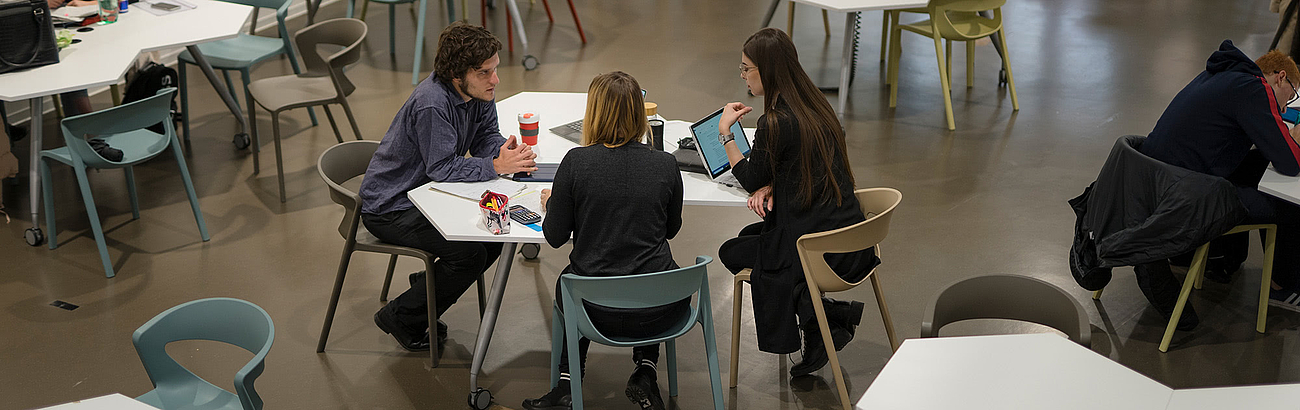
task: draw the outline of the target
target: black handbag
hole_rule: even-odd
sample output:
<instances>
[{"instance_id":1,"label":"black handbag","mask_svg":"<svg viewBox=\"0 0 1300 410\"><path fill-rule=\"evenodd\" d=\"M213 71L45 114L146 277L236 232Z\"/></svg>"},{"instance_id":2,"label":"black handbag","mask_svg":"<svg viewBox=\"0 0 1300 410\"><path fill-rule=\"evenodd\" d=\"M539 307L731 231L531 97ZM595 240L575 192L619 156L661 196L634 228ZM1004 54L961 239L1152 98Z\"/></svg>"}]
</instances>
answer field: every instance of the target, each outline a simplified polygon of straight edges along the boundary
<instances>
[{"instance_id":1,"label":"black handbag","mask_svg":"<svg viewBox=\"0 0 1300 410\"><path fill-rule=\"evenodd\" d=\"M45 0L0 0L0 73L4 73L19 70L53 64L59 61L58 51L49 8Z\"/></svg>"}]
</instances>

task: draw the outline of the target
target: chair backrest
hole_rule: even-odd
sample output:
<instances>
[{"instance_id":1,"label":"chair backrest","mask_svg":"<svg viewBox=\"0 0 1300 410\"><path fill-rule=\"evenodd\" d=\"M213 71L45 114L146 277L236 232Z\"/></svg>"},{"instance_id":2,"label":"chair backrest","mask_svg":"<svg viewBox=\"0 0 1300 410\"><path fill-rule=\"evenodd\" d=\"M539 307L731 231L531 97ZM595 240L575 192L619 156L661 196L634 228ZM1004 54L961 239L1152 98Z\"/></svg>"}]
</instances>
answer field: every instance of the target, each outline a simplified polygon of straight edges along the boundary
<instances>
[{"instance_id":1,"label":"chair backrest","mask_svg":"<svg viewBox=\"0 0 1300 410\"><path fill-rule=\"evenodd\" d=\"M327 75L331 77L340 96L349 95L355 88L344 73L344 67L359 61L361 53L361 44L368 32L368 27L363 21L351 18L339 18L319 22L304 28L295 33L294 41L300 51L304 69L300 77L319 77ZM323 44L340 46L344 48L327 56L322 56L318 50L318 46Z\"/></svg>"},{"instance_id":2,"label":"chair backrest","mask_svg":"<svg viewBox=\"0 0 1300 410\"><path fill-rule=\"evenodd\" d=\"M815 284L820 291L833 292L850 289L862 282L852 283L846 282L829 266L824 258L825 253L846 253L864 250L878 245L888 234L893 211L901 201L903 195L894 188L860 188L854 193L866 220L850 226L828 231L805 234L798 239L796 243L805 274L811 284Z\"/></svg>"},{"instance_id":3,"label":"chair backrest","mask_svg":"<svg viewBox=\"0 0 1300 410\"><path fill-rule=\"evenodd\" d=\"M561 295L557 295L563 305L566 315L575 315L579 332L596 342L604 344L621 343L612 341L595 328L582 305L581 301L614 308L645 308L667 305L699 294L696 306L688 318L684 318L680 328L667 330L665 338L674 338L690 330L695 323L711 317L709 298L707 266L713 259L707 256L697 256L694 265L669 271L624 276L604 277L592 277L569 274L561 275Z\"/></svg>"},{"instance_id":4,"label":"chair backrest","mask_svg":"<svg viewBox=\"0 0 1300 410\"><path fill-rule=\"evenodd\" d=\"M114 134L143 129L162 122L166 137L145 148L147 158L163 151L175 136L175 132L170 113L172 98L177 88L169 87L160 90L153 96L110 108L63 119L61 123L66 144L74 158L80 160L87 166L96 168L111 167L119 164L103 158L90 147L86 136L94 136Z\"/></svg>"},{"instance_id":5,"label":"chair backrest","mask_svg":"<svg viewBox=\"0 0 1300 410\"><path fill-rule=\"evenodd\" d=\"M989 275L970 278L953 283L940 292L927 308L921 327L921 337L937 337L941 328L947 324L970 319L1007 319L1025 321L1052 327L1065 333L1074 341L1086 347L1090 347L1091 326L1086 314L1077 300L1065 291L1050 283L1033 277L1010 275Z\"/></svg>"},{"instance_id":6,"label":"chair backrest","mask_svg":"<svg viewBox=\"0 0 1300 410\"><path fill-rule=\"evenodd\" d=\"M329 187L331 200L345 208L345 214L339 226L339 232L346 239L352 238L355 234L361 202L358 194L342 186L343 183L365 173L370 161L380 144L379 141L360 140L346 142L332 146L323 152L318 159L317 169L321 177Z\"/></svg>"},{"instance_id":7,"label":"chair backrest","mask_svg":"<svg viewBox=\"0 0 1300 410\"><path fill-rule=\"evenodd\" d=\"M253 381L262 373L266 354L270 351L274 336L274 326L271 318L261 307L243 300L228 298L210 298L183 303L159 314L136 330L133 335L133 343L141 360L162 401L191 403L194 390L191 386L208 383L179 364L167 354L165 347L168 343L185 340L207 340L228 343L254 353L254 357L236 373L234 382L239 399L244 409L261 409L262 401L254 388Z\"/></svg>"},{"instance_id":8,"label":"chair backrest","mask_svg":"<svg viewBox=\"0 0 1300 410\"><path fill-rule=\"evenodd\" d=\"M958 40L972 40L988 36L1002 27L1002 17L1001 8L1007 0L930 0L928 7L930 10L931 18L944 38ZM954 24L954 20L967 22L984 20L979 26L986 29L975 32L959 30ZM988 19L975 13L993 10L993 17Z\"/></svg>"},{"instance_id":9,"label":"chair backrest","mask_svg":"<svg viewBox=\"0 0 1300 410\"><path fill-rule=\"evenodd\" d=\"M256 22L258 19L258 12L259 8L268 8L276 10L277 28L279 36L283 41L287 52L292 57L294 53L286 25L287 12L293 0L221 0L226 2L254 7L252 21ZM248 35L256 35L257 24L250 24Z\"/></svg>"}]
</instances>

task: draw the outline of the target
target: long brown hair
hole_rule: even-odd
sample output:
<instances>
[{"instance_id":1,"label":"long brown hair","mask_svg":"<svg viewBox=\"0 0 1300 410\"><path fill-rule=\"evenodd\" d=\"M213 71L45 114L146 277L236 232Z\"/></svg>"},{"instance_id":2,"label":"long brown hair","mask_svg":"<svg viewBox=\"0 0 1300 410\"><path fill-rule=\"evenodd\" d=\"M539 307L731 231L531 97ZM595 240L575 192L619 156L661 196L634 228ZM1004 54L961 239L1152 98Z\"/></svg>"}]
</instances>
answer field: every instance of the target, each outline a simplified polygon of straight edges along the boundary
<instances>
[{"instance_id":1,"label":"long brown hair","mask_svg":"<svg viewBox=\"0 0 1300 410\"><path fill-rule=\"evenodd\" d=\"M843 203L841 186L853 187L855 182L851 170L847 171L847 180L838 179L833 171L837 161L848 169L847 149L843 130L834 111L826 98L807 75L799 62L795 46L787 34L776 28L764 28L751 36L743 45L743 53L752 61L759 72L764 96L764 111L768 138L788 138L792 136L778 134L782 121L795 121L799 132L800 154L796 164L800 179L798 201L805 209L824 198L834 198L837 206ZM784 118L780 111L775 110L778 101L784 101L793 113L794 118ZM776 170L775 158L772 159L774 175Z\"/></svg>"},{"instance_id":2,"label":"long brown hair","mask_svg":"<svg viewBox=\"0 0 1300 410\"><path fill-rule=\"evenodd\" d=\"M644 100L640 92L641 88L633 77L620 70L599 75L593 79L589 87L581 145L586 146L597 144L602 144L610 148L615 148L640 139L648 130Z\"/></svg>"}]
</instances>

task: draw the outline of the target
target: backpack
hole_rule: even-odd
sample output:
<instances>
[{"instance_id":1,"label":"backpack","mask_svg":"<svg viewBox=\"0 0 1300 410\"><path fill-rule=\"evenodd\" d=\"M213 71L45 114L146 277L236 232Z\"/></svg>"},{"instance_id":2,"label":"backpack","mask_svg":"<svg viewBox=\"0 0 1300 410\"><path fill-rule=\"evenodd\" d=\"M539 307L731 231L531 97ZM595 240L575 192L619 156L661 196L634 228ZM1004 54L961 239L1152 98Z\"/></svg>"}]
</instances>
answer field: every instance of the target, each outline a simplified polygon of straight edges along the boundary
<instances>
[{"instance_id":1,"label":"backpack","mask_svg":"<svg viewBox=\"0 0 1300 410\"><path fill-rule=\"evenodd\" d=\"M134 75L128 77L122 103L128 103L154 96L159 90L169 87L179 87L179 80L177 70L155 62L150 62L143 67L136 71ZM173 123L180 118L174 94L171 103L171 116ZM146 128L149 130L161 134L165 132L162 122Z\"/></svg>"}]
</instances>

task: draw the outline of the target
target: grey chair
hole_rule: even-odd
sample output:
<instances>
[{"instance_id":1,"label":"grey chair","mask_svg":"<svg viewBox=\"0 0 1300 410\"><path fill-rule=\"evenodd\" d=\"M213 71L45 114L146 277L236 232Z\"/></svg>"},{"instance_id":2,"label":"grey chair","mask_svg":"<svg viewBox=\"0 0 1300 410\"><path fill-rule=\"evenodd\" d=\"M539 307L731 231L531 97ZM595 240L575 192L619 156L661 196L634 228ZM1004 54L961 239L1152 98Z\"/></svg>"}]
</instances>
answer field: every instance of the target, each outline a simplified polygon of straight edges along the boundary
<instances>
[{"instance_id":1,"label":"grey chair","mask_svg":"<svg viewBox=\"0 0 1300 410\"><path fill-rule=\"evenodd\" d=\"M364 174L371 158L380 145L379 141L351 141L328 148L319 158L317 164L318 172L330 190L331 200L344 207L345 212L338 229L345 242L329 305L318 343L317 352L322 353L325 347L352 254L358 251L391 254L383 287L380 296L380 302L386 301L398 256L407 256L421 259L425 264L426 274L433 272L434 255L419 249L384 243L368 232L360 222L361 199L358 194L342 186L346 182ZM485 293L484 280L481 275L478 280L478 288L480 315L485 311ZM430 318L434 317L435 300L433 282L430 280L427 290ZM431 349L432 366L437 368L439 361L435 349Z\"/></svg>"},{"instance_id":2,"label":"grey chair","mask_svg":"<svg viewBox=\"0 0 1300 410\"><path fill-rule=\"evenodd\" d=\"M295 33L294 42L302 53L301 58L306 70L300 74L275 77L257 80L248 85L246 98L253 101L271 113L279 184L280 202L286 202L279 121L280 113L287 110L316 106L323 107L338 142L344 142L328 104L340 104L358 140L362 139L358 126L346 98L357 88L349 81L344 72L345 66L358 62L361 54L360 46L368 31L366 24L360 20L343 18L320 22L304 28ZM251 109L247 113L254 145L254 174L260 171L259 153L260 144L256 124L256 109ZM343 49L323 57L318 50L319 45L342 45Z\"/></svg>"},{"instance_id":3,"label":"grey chair","mask_svg":"<svg viewBox=\"0 0 1300 410\"><path fill-rule=\"evenodd\" d=\"M948 324L969 319L1010 319L1035 323L1051 327L1066 333L1070 339L1086 347L1090 347L1091 324L1078 301L1062 289L1045 281L1033 277L1010 275L990 275L970 278L951 284L938 294L927 308L921 327L921 337L938 337L940 329Z\"/></svg>"}]
</instances>

